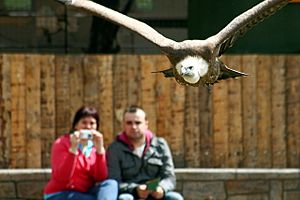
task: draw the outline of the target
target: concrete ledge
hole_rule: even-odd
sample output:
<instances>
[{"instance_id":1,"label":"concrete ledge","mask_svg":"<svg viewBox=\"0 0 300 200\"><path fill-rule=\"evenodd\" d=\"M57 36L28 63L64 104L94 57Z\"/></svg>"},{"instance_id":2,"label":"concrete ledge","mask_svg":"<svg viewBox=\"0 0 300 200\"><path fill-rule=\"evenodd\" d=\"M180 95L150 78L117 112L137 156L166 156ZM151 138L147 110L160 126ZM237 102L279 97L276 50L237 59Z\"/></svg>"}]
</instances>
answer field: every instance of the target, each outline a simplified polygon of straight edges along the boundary
<instances>
[{"instance_id":1,"label":"concrete ledge","mask_svg":"<svg viewBox=\"0 0 300 200\"><path fill-rule=\"evenodd\" d=\"M268 168L260 169L246 169L248 168L242 169L222 168L218 169L210 168L183 168L181 169L176 169L177 178L181 180L181 177L186 180L190 179L191 180L195 179L198 180L214 180L221 179L219 180L240 179L244 179L242 178L251 179L261 179L262 177L266 179L278 179L283 178L281 179L294 178L300 178L300 169L266 169Z\"/></svg>"},{"instance_id":2,"label":"concrete ledge","mask_svg":"<svg viewBox=\"0 0 300 200\"><path fill-rule=\"evenodd\" d=\"M244 200L248 199L255 200L300 200L300 169L211 169L185 168L183 169L176 169L177 181L177 190L183 194L186 200L202 200L206 199L225 200ZM0 172L0 200L6 200L10 199L15 200L42 200L42 189L50 177L51 169L2 169Z\"/></svg>"}]
</instances>

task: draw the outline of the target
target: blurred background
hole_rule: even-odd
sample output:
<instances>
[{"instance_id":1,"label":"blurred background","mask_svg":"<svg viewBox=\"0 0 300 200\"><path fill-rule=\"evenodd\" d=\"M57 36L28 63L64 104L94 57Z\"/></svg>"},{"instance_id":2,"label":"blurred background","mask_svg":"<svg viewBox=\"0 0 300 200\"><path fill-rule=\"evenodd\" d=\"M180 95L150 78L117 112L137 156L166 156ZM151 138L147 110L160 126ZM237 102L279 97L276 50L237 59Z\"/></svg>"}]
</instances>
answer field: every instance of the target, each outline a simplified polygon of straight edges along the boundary
<instances>
[{"instance_id":1,"label":"blurred background","mask_svg":"<svg viewBox=\"0 0 300 200\"><path fill-rule=\"evenodd\" d=\"M42 199L42 188L50 175L24 172L23 168L50 168L51 145L56 138L69 132L73 116L77 109L84 104L96 107L100 115L100 131L104 134L105 146L109 145L121 129L123 109L129 105L140 105L147 111L150 130L168 141L176 168L186 168L186 175L180 177L176 188L182 192L187 200L212 199L269 199L298 200L300 195L300 86L300 0L294 0L281 10L255 27L238 40L232 48L221 57L222 61L232 68L247 73L247 77L217 82L211 87L194 87L179 85L176 81L151 72L170 68L170 62L154 45L132 32L53 0L0 0L0 189L0 199ZM145 22L166 36L177 41L188 39L204 39L218 32L235 17L263 0L93 0L99 3ZM201 173L190 173L191 168L204 168ZM9 169L21 169L19 176ZM210 168L221 168L213 172ZM238 173L235 168L243 168ZM187 181L180 181L185 176Z\"/></svg>"},{"instance_id":2,"label":"blurred background","mask_svg":"<svg viewBox=\"0 0 300 200\"><path fill-rule=\"evenodd\" d=\"M209 88L205 87L189 87L180 85L173 79L166 79L160 74L150 73L171 67L168 59L160 53L158 48L134 33L53 0L0 0L0 168L46 168L50 166L50 149L55 138L69 131L74 112L83 104L93 105L99 110L102 121L100 129L104 134L106 146L110 143L121 128L121 114L124 108L131 104L141 105L147 111L151 130L168 140L177 167L226 168L230 167L245 168L300 168L300 30L300 4L298 0L290 4L251 30L243 37L237 40L235 45L221 58L229 67L250 74L244 78L222 81ZM95 1L145 22L166 36L177 41L188 39L204 39L216 33L230 22L237 15L260 2L260 0L123 0L95 0Z\"/></svg>"},{"instance_id":3,"label":"blurred background","mask_svg":"<svg viewBox=\"0 0 300 200\"><path fill-rule=\"evenodd\" d=\"M1 51L18 52L43 52L66 53L114 53L118 52L127 53L155 53L160 52L156 48L138 36L122 28L115 26L110 23L83 12L79 12L62 4L54 0L3 0L0 4L0 37ZM156 0L94 0L97 2L141 20L150 25L162 33L176 40L182 40L187 38L187 12L188 4L187 0L166 0L162 1Z\"/></svg>"},{"instance_id":4,"label":"blurred background","mask_svg":"<svg viewBox=\"0 0 300 200\"><path fill-rule=\"evenodd\" d=\"M98 18L64 5L55 0L1 0L0 5L0 52L79 53L156 53L160 53L157 48L139 36L125 29L115 26L110 23ZM260 2L260 0L245 1L233 0L224 1L220 0L213 1L209 0L127 0L93 0L102 4L145 22L166 36L177 41L181 41L185 39L204 39L218 32L236 16L251 7ZM300 27L300 4L296 2L289 5L256 27L239 40L234 47L227 53L300 53L300 41L299 37Z\"/></svg>"}]
</instances>

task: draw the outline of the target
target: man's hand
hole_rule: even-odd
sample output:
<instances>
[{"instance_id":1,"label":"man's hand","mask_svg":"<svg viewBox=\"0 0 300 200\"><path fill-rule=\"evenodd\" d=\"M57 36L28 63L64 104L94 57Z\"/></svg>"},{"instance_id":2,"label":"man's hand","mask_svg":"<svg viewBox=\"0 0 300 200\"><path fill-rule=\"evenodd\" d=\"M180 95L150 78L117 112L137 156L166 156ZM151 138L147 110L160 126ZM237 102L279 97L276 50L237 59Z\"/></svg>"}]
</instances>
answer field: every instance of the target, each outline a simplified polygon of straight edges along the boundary
<instances>
[{"instance_id":1,"label":"man's hand","mask_svg":"<svg viewBox=\"0 0 300 200\"><path fill-rule=\"evenodd\" d=\"M146 199L150 193L151 192L147 190L147 186L144 184L140 185L139 185L136 190L137 192L138 197L142 199Z\"/></svg>"},{"instance_id":2,"label":"man's hand","mask_svg":"<svg viewBox=\"0 0 300 200\"><path fill-rule=\"evenodd\" d=\"M156 199L162 199L164 196L164 191L162 187L160 186L158 186L155 191L151 192L151 196Z\"/></svg>"}]
</instances>

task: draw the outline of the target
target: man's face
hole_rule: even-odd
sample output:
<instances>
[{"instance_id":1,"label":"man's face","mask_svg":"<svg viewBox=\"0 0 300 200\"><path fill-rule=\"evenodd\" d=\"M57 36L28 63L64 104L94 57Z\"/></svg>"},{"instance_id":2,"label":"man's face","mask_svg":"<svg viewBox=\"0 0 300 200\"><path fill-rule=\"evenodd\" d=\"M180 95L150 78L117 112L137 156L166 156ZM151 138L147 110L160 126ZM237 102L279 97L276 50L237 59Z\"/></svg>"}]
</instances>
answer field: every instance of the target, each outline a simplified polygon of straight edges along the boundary
<instances>
[{"instance_id":1,"label":"man's face","mask_svg":"<svg viewBox=\"0 0 300 200\"><path fill-rule=\"evenodd\" d=\"M134 140L138 140L143 138L146 130L148 129L148 122L145 118L145 114L144 111L138 109L136 113L128 113L130 112L125 113L123 121L123 127L126 134L129 139Z\"/></svg>"}]
</instances>

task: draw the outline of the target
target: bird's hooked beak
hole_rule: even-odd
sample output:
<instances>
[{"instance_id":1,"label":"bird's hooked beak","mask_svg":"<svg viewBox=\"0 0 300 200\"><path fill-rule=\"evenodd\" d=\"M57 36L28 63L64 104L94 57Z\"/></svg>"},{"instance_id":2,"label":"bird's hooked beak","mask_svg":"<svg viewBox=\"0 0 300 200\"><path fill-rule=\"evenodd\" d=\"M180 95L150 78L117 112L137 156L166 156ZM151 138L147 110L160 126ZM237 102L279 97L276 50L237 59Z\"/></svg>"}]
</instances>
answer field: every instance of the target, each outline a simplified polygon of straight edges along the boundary
<instances>
[{"instance_id":1,"label":"bird's hooked beak","mask_svg":"<svg viewBox=\"0 0 300 200\"><path fill-rule=\"evenodd\" d=\"M189 84L194 84L198 82L199 82L200 78L206 74L209 66L208 62L206 61L201 57L196 56L192 57L193 56L187 56L187 57L183 59L183 60L176 64L175 68L179 76L184 79L184 81L188 83Z\"/></svg>"},{"instance_id":2,"label":"bird's hooked beak","mask_svg":"<svg viewBox=\"0 0 300 200\"><path fill-rule=\"evenodd\" d=\"M193 76L194 75L193 70L194 66L181 66L180 71L180 75L183 76Z\"/></svg>"}]
</instances>

